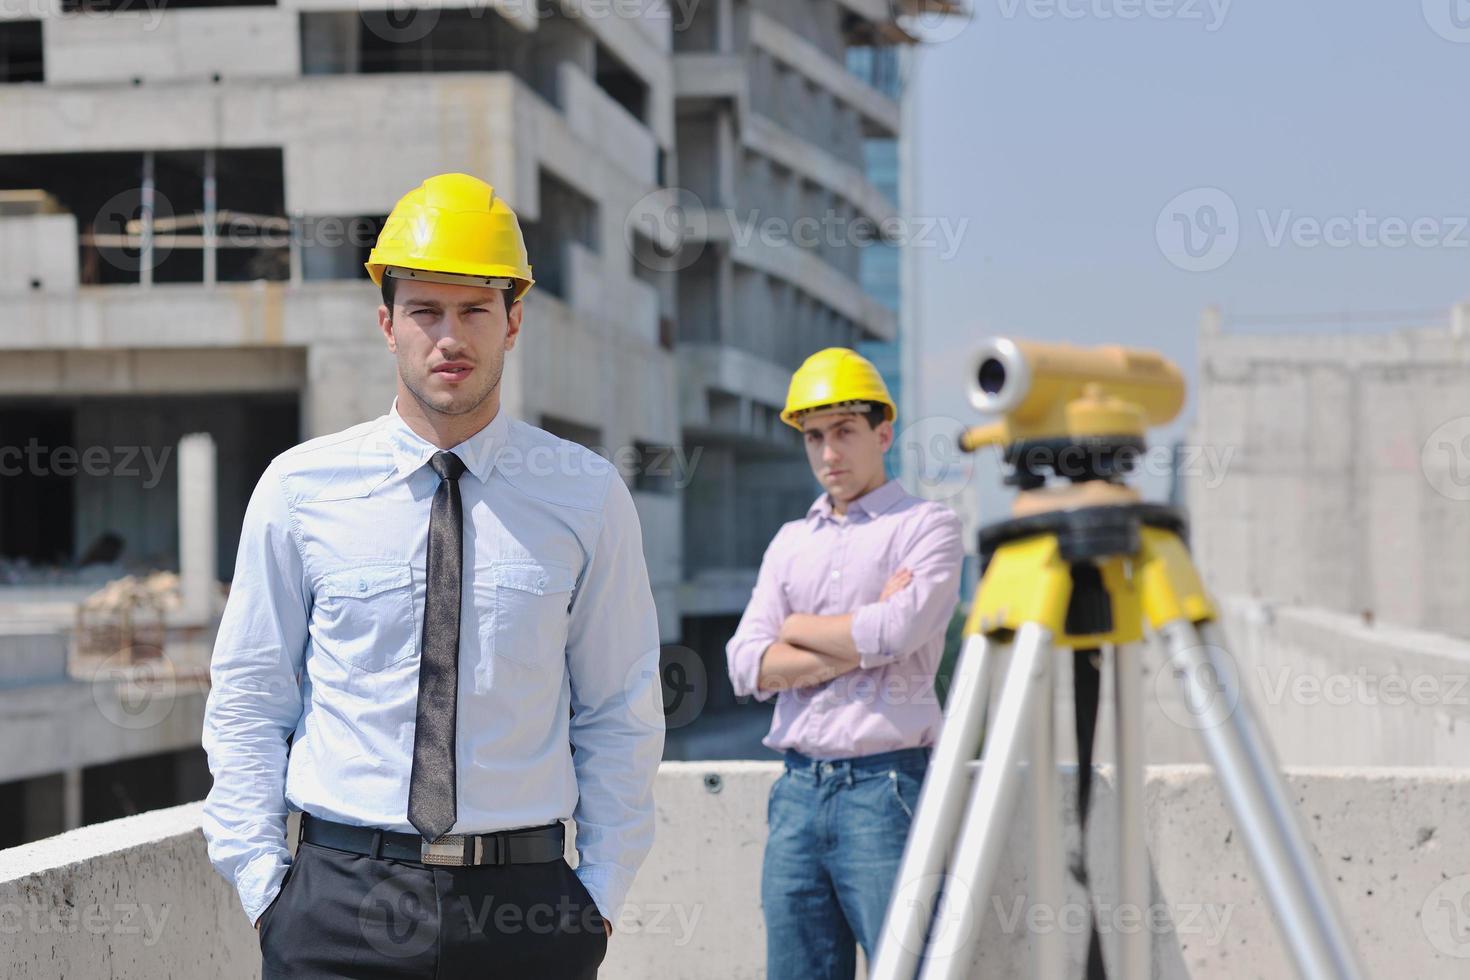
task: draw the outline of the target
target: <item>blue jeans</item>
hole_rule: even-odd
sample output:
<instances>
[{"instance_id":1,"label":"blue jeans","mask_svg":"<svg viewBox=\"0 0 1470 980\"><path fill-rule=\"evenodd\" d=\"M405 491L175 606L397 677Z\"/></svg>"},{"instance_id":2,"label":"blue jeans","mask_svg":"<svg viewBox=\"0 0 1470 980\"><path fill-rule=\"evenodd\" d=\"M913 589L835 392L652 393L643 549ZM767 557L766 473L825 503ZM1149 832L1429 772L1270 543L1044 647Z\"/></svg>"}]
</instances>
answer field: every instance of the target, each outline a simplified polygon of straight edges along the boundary
<instances>
[{"instance_id":1,"label":"blue jeans","mask_svg":"<svg viewBox=\"0 0 1470 980\"><path fill-rule=\"evenodd\" d=\"M928 748L913 748L843 760L821 761L787 750L784 773L773 786L768 805L769 838L765 852L762 879L762 902L767 934L767 980L852 980L856 967L855 945L861 945L871 964L929 757Z\"/></svg>"}]
</instances>

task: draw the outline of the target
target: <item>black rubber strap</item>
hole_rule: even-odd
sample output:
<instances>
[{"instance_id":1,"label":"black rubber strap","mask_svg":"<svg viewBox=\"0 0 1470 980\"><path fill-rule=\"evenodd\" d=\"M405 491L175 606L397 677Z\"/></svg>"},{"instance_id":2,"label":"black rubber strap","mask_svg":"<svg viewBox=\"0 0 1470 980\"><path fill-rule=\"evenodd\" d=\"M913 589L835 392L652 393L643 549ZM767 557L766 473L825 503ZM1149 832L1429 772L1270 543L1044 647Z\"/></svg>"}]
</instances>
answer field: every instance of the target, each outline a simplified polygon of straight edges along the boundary
<instances>
[{"instance_id":1,"label":"black rubber strap","mask_svg":"<svg viewBox=\"0 0 1470 980\"><path fill-rule=\"evenodd\" d=\"M1086 972L1086 980L1107 980L1087 869L1087 827L1093 771L1092 764L1096 726L1100 697L1099 650L1078 649L1074 651L1073 672L1073 686L1078 754L1078 785L1077 802L1080 843L1077 862L1071 869L1074 878L1083 888L1089 899L1089 921L1090 933Z\"/></svg>"}]
</instances>

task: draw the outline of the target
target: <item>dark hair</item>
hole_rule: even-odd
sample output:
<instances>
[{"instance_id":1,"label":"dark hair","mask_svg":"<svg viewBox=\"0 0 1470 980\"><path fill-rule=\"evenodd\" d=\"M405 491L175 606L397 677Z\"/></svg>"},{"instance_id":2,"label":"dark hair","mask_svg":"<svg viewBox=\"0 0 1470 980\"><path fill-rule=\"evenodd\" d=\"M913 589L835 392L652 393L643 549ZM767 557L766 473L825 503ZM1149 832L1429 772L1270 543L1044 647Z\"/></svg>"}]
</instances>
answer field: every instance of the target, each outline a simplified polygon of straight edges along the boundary
<instances>
[{"instance_id":1,"label":"dark hair","mask_svg":"<svg viewBox=\"0 0 1470 980\"><path fill-rule=\"evenodd\" d=\"M866 408L859 410L855 409L854 413L866 419L870 425L870 429L875 430L887 419L887 407L881 403L875 402L865 402Z\"/></svg>"},{"instance_id":2,"label":"dark hair","mask_svg":"<svg viewBox=\"0 0 1470 980\"><path fill-rule=\"evenodd\" d=\"M389 275L385 271L381 279L381 292L383 304L390 310L390 317L394 304L394 298L397 279ZM509 289L501 290L503 294L506 312L508 314L515 301L515 286Z\"/></svg>"},{"instance_id":3,"label":"dark hair","mask_svg":"<svg viewBox=\"0 0 1470 980\"><path fill-rule=\"evenodd\" d=\"M870 429L876 430L887 418L887 409L883 404L875 402L870 402L868 410L864 414L870 426Z\"/></svg>"}]
</instances>

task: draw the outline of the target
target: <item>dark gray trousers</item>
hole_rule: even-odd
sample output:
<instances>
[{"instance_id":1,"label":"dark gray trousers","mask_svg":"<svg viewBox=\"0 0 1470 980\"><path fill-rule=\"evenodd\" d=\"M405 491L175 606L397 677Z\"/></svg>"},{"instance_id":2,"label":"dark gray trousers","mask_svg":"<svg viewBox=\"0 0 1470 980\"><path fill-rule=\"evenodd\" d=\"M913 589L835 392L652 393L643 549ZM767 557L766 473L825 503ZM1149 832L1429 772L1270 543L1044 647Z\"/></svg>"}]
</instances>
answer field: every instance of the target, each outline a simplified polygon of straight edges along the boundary
<instances>
[{"instance_id":1,"label":"dark gray trousers","mask_svg":"<svg viewBox=\"0 0 1470 980\"><path fill-rule=\"evenodd\" d=\"M259 934L265 978L377 980L381 978L437 980L489 979L594 980L608 945L603 920L590 896L566 861L468 867L429 866L355 854L302 841L279 894L261 918Z\"/></svg>"}]
</instances>

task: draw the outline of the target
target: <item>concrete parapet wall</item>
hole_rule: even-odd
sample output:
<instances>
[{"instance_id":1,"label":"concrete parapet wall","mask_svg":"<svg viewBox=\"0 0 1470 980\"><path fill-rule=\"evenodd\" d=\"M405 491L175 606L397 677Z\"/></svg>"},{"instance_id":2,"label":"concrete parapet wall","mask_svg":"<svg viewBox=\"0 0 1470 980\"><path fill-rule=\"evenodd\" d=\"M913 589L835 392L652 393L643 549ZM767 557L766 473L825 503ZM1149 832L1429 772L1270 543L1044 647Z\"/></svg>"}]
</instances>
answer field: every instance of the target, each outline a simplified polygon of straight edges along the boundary
<instances>
[{"instance_id":1,"label":"concrete parapet wall","mask_svg":"<svg viewBox=\"0 0 1470 980\"><path fill-rule=\"evenodd\" d=\"M0 853L0 917L5 975L14 978L207 976L223 980L259 976L259 949L237 899L207 862L196 803L86 828ZM1470 951L1470 842L1458 830L1470 812L1470 772L1445 770L1294 770L1288 780L1372 976L1461 977ZM664 763L658 782L657 843L630 894L601 973L605 980L652 977L729 980L763 977L764 936L759 897L767 792L781 768L773 763ZM1270 912L1207 770L1183 766L1151 769L1146 792L1154 890L1151 908L1137 916L1112 901L1115 876L1108 863L1115 828L1112 792L1101 779L1088 834L1106 952L1121 930L1142 927L1153 931L1157 977L1280 977L1290 975ZM1016 819L996 893L986 905L974 976L1019 976L1027 970L1031 936L1039 929L1062 928L1078 975L1086 939L1081 892L1074 885L1065 907L1039 909L1027 902L1022 870L1033 822L1023 810ZM1068 815L1068 837L1075 848L1076 824Z\"/></svg>"}]
</instances>

